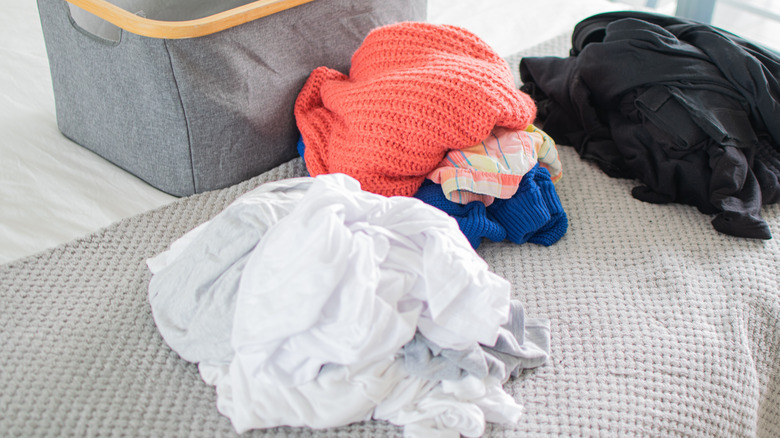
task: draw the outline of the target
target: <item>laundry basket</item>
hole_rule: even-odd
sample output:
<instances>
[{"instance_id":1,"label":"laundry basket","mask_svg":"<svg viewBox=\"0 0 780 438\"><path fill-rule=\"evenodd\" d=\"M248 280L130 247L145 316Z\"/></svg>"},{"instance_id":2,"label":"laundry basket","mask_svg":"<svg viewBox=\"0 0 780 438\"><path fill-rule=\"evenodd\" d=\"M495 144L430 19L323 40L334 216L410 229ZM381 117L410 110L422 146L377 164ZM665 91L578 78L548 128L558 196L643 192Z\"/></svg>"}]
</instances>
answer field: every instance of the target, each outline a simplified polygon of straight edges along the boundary
<instances>
[{"instance_id":1,"label":"laundry basket","mask_svg":"<svg viewBox=\"0 0 780 438\"><path fill-rule=\"evenodd\" d=\"M64 135L160 189L174 195L183 196L229 186L263 172L295 157L298 134L293 114L294 100L312 69L322 65L347 72L351 56L372 28L393 22L425 19L426 0L164 0L67 0L37 0L51 70L58 126Z\"/></svg>"}]
</instances>

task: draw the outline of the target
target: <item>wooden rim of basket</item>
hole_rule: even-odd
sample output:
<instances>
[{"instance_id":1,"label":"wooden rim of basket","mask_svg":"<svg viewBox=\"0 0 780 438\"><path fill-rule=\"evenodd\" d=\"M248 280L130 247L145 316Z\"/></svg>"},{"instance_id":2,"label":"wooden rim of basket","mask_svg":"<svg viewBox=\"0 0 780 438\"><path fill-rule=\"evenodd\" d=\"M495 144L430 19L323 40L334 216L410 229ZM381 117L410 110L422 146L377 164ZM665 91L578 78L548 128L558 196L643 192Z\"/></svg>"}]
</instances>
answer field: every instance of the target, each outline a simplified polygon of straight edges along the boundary
<instances>
[{"instance_id":1,"label":"wooden rim of basket","mask_svg":"<svg viewBox=\"0 0 780 438\"><path fill-rule=\"evenodd\" d=\"M139 16L119 7L104 0L65 0L70 3L91 13L131 33L154 38L177 39L198 37L211 34L312 1L314 0L259 0L206 17L198 19L182 21L165 21L149 19Z\"/></svg>"}]
</instances>

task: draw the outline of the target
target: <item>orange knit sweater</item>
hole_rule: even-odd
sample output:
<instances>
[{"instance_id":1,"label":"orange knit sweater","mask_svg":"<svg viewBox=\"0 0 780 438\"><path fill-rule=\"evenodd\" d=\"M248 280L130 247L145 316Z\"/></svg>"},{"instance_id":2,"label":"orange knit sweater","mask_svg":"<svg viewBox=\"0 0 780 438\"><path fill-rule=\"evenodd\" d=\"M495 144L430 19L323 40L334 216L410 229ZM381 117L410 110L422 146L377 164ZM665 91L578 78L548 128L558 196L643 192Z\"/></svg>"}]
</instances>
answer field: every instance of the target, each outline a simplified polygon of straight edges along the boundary
<instances>
[{"instance_id":1,"label":"orange knit sweater","mask_svg":"<svg viewBox=\"0 0 780 438\"><path fill-rule=\"evenodd\" d=\"M449 150L473 146L487 137L494 126L520 130L533 122L536 112L535 104L529 96L516 89L508 64L477 36L462 28L418 22L405 22L377 28L370 33L353 56L349 76L325 67L314 69L295 102L295 117L305 145L305 162L310 174L345 173L358 180L364 190L388 196L398 195L411 196L417 191L428 173L436 167Z\"/></svg>"}]
</instances>

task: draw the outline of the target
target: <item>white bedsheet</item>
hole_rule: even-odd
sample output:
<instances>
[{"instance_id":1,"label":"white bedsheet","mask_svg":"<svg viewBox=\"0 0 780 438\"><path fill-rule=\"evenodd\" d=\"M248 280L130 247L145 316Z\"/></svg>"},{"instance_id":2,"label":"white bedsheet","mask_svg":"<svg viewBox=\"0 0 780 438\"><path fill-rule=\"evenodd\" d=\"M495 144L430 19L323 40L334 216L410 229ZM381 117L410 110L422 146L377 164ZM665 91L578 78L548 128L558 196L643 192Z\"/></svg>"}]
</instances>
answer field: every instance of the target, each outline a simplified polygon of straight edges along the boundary
<instances>
[{"instance_id":1,"label":"white bedsheet","mask_svg":"<svg viewBox=\"0 0 780 438\"><path fill-rule=\"evenodd\" d=\"M8 2L0 19L0 160L0 263L5 263L75 239L119 220L172 202L175 198L160 191L62 136L57 127L49 68L36 3L30 0ZM595 13L626 8L622 5L604 0L493 0L482 2L463 0L429 0L429 21L460 25L481 36L502 55L509 55L571 29L580 20Z\"/></svg>"}]
</instances>

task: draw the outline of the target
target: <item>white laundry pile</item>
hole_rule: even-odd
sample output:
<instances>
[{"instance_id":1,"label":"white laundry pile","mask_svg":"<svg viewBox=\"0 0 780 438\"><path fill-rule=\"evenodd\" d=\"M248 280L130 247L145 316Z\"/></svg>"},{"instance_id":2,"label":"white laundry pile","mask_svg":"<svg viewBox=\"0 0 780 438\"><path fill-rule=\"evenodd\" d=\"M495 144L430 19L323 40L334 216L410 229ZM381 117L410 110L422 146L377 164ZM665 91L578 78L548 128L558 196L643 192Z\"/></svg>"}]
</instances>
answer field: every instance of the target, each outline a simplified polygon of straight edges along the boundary
<instances>
[{"instance_id":1,"label":"white laundry pile","mask_svg":"<svg viewBox=\"0 0 780 438\"><path fill-rule=\"evenodd\" d=\"M550 328L546 320L525 318L519 301L510 301L510 283L489 271L449 215L414 198L382 196L362 191L357 181L341 173L267 183L242 196L218 215L176 240L169 250L147 261L153 274L148 294L156 324L168 345L187 361L198 363L203 381L216 386L218 411L230 418L237 432L285 425L327 428L375 418L404 426L408 436L480 436L487 422L517 423L522 409L501 386L518 369L540 366L547 358Z\"/></svg>"}]
</instances>

